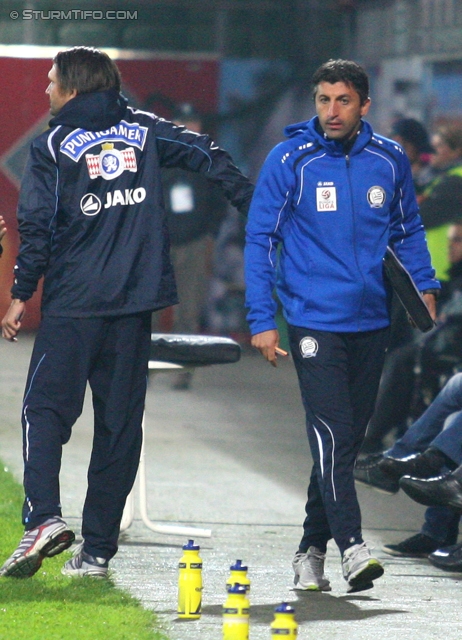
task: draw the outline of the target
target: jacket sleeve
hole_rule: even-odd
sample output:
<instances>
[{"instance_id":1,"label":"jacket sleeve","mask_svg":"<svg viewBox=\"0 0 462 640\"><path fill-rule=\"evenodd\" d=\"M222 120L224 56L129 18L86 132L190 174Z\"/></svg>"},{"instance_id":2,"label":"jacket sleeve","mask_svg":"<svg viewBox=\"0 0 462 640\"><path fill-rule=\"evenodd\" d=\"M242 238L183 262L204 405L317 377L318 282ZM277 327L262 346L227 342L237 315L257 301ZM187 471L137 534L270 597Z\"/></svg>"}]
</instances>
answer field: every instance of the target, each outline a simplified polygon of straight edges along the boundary
<instances>
[{"instance_id":1,"label":"jacket sleeve","mask_svg":"<svg viewBox=\"0 0 462 640\"><path fill-rule=\"evenodd\" d=\"M269 155L260 173L250 208L246 230L246 242L244 254L245 261L246 305L249 310L247 317L252 335L276 328L275 318L277 307L274 291L277 275L278 247L282 239L282 228L291 207L291 195L293 191L293 169L282 162L283 152L278 145Z\"/></svg>"},{"instance_id":2,"label":"jacket sleeve","mask_svg":"<svg viewBox=\"0 0 462 640\"><path fill-rule=\"evenodd\" d=\"M156 138L161 167L177 167L203 174L214 183L218 185L226 197L243 215L247 215L254 187L251 183L234 164L230 155L218 146L214 142L208 135L195 133L167 121L159 119L156 124Z\"/></svg>"},{"instance_id":3,"label":"jacket sleeve","mask_svg":"<svg viewBox=\"0 0 462 640\"><path fill-rule=\"evenodd\" d=\"M53 228L53 224L57 207L57 194L58 172L57 166L45 143L40 139L36 139L32 144L25 170L20 191L17 215L20 238L20 247L14 271L14 282L11 292L13 297L26 301L31 297L37 288L38 282L48 266Z\"/></svg>"},{"instance_id":4,"label":"jacket sleeve","mask_svg":"<svg viewBox=\"0 0 462 640\"><path fill-rule=\"evenodd\" d=\"M431 259L426 240L425 233L415 195L410 164L404 152L398 160L398 176L396 186L396 190L391 209L390 237L389 242L406 268L410 273L417 287L421 291L428 289L440 288L440 283L435 278L435 271L431 264Z\"/></svg>"}]
</instances>

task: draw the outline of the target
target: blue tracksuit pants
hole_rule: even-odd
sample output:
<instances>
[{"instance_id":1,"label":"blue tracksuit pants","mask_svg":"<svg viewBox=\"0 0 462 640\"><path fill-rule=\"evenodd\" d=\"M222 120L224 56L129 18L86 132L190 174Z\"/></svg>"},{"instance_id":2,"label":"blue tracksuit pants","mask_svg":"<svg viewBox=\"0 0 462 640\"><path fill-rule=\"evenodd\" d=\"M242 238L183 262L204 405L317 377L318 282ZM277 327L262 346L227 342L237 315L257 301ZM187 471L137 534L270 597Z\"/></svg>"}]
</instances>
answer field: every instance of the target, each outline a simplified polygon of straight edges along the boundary
<instances>
[{"instance_id":1,"label":"blue tracksuit pants","mask_svg":"<svg viewBox=\"0 0 462 640\"><path fill-rule=\"evenodd\" d=\"M109 559L116 553L120 524L126 499L132 487L137 471L142 440L142 419L144 408L150 347L150 312L117 317L87 318L44 317L36 337L27 381L22 415L25 499L22 518L26 529L32 529L50 517L61 515L59 477L63 445L70 439L72 427L82 411L87 381L92 391L94 415L94 438L88 473L88 488L83 511L82 534L85 540L85 551L92 555Z\"/></svg>"},{"instance_id":2,"label":"blue tracksuit pants","mask_svg":"<svg viewBox=\"0 0 462 640\"><path fill-rule=\"evenodd\" d=\"M375 331L352 333L336 333L289 326L290 345L298 376L301 393L306 415L306 427L314 464L309 485L303 536L299 548L303 553L312 545L324 551L329 539L334 538L342 555L348 547L363 542L361 530L361 516L354 483L353 468L373 411L388 341L388 328Z\"/></svg>"}]
</instances>

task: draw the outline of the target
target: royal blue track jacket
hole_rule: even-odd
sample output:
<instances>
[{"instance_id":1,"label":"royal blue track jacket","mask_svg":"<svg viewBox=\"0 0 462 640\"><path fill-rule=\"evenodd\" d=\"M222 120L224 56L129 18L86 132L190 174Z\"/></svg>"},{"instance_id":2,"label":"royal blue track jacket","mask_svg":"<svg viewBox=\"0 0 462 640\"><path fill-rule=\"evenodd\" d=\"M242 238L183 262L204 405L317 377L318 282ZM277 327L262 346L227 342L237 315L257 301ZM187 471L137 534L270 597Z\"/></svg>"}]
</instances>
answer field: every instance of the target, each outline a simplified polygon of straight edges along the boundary
<instances>
[{"instance_id":1,"label":"royal blue track jacket","mask_svg":"<svg viewBox=\"0 0 462 640\"><path fill-rule=\"evenodd\" d=\"M230 201L243 213L247 212L254 187L234 165L229 155L221 149L206 135L198 135L152 114L129 107L125 98L115 90L76 95L50 122L50 129L39 136L32 144L22 183L18 208L18 219L21 242L12 290L12 297L27 300L33 295L40 278L44 276L42 312L52 316L87 317L121 315L162 308L178 302L169 255L169 243L162 193L160 167L177 167L201 173L219 186Z\"/></svg>"},{"instance_id":2,"label":"royal blue track jacket","mask_svg":"<svg viewBox=\"0 0 462 640\"><path fill-rule=\"evenodd\" d=\"M389 325L389 291L385 282L382 261L388 244L392 246L413 277L419 290L438 288L415 198L409 161L399 144L373 133L368 122L364 121L351 149L346 155L341 142L324 138L316 116L310 121L286 127L288 139L275 147L266 160L260 174L249 213L245 254L248 319L252 335L275 328L276 301L273 294L275 285L288 324L327 331L350 332L375 330Z\"/></svg>"}]
</instances>

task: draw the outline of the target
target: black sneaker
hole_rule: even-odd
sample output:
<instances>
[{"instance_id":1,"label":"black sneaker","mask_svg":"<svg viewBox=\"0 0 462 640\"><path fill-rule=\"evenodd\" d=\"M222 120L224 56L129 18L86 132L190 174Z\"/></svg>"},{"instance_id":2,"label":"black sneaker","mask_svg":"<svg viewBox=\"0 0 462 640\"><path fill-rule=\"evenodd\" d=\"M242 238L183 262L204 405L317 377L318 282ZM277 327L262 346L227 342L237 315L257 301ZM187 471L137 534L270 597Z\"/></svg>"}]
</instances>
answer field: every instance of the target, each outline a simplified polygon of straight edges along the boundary
<instances>
[{"instance_id":1,"label":"black sneaker","mask_svg":"<svg viewBox=\"0 0 462 640\"><path fill-rule=\"evenodd\" d=\"M398 480L386 474L380 469L379 464L385 457L381 454L373 454L357 460L354 472L354 477L357 482L373 488L380 492L390 495L396 494L399 490L400 486Z\"/></svg>"},{"instance_id":2,"label":"black sneaker","mask_svg":"<svg viewBox=\"0 0 462 640\"><path fill-rule=\"evenodd\" d=\"M406 539L399 543L395 544L384 545L382 548L383 551L393 556L400 557L419 557L426 558L431 553L442 547L442 543L421 533L419 533Z\"/></svg>"}]
</instances>

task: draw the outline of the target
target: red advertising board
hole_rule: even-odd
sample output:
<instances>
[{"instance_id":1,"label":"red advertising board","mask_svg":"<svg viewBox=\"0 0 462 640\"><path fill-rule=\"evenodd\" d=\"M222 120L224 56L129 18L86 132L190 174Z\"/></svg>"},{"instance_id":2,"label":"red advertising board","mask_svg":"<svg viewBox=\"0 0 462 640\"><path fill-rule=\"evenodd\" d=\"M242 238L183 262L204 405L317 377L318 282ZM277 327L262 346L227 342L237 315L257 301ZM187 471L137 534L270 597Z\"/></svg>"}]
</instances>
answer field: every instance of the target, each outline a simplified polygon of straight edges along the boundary
<instances>
[{"instance_id":1,"label":"red advertising board","mask_svg":"<svg viewBox=\"0 0 462 640\"><path fill-rule=\"evenodd\" d=\"M1 134L0 139L0 214L4 216L9 231L3 242L4 252L0 262L0 318L4 314L10 302L10 289L12 282L12 274L19 242L16 221L16 209L21 176L30 142L48 126L49 114L48 98L45 92L48 82L47 76L53 57L59 49L46 47L2 46L0 50L0 75L2 79L2 99L0 103ZM172 56L108 50L109 55L116 60L122 74L123 89L133 106L153 111L164 117L169 117L171 106L180 102L191 102L200 112L209 113L216 111L218 98L218 62L211 57ZM24 329L35 329L38 325L40 314L40 290L27 305L27 312L23 324Z\"/></svg>"}]
</instances>

